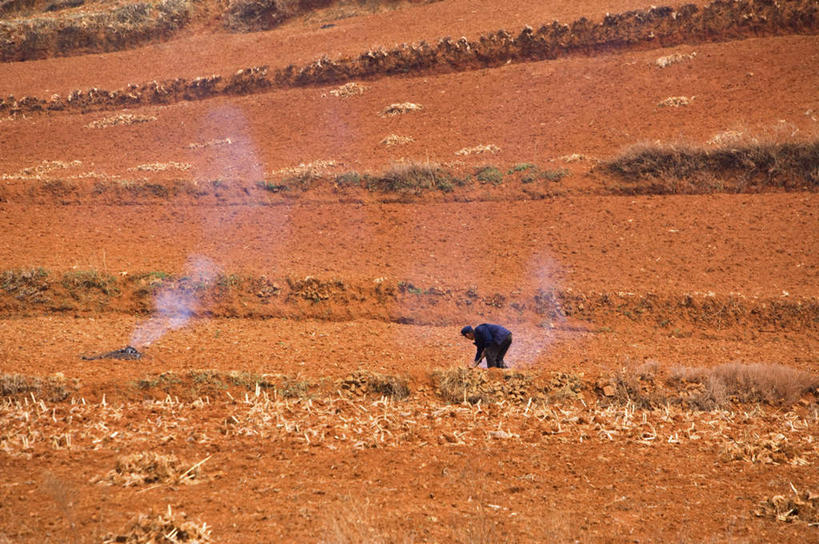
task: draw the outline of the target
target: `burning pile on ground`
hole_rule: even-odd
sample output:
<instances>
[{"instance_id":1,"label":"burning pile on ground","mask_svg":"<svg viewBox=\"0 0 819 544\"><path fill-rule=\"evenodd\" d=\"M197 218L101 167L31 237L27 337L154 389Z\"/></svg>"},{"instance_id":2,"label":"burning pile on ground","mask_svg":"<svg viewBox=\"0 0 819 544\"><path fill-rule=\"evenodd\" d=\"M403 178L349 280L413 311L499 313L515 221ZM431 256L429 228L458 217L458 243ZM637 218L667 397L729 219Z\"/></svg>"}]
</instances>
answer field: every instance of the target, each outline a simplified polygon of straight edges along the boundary
<instances>
[{"instance_id":1,"label":"burning pile on ground","mask_svg":"<svg viewBox=\"0 0 819 544\"><path fill-rule=\"evenodd\" d=\"M187 468L175 455L165 455L153 452L139 452L119 457L117 460L115 468L102 478L98 479L98 483L106 483L114 485L121 485L126 487L147 484L161 484L198 483L204 480L202 466L207 458Z\"/></svg>"},{"instance_id":2,"label":"burning pile on ground","mask_svg":"<svg viewBox=\"0 0 819 544\"><path fill-rule=\"evenodd\" d=\"M83 361L84 360L117 359L118 360L136 360L142 358L142 353L132 346L127 346L124 348L101 354L89 356L82 356Z\"/></svg>"},{"instance_id":3,"label":"burning pile on ground","mask_svg":"<svg viewBox=\"0 0 819 544\"><path fill-rule=\"evenodd\" d=\"M187 520L186 514L181 512L173 512L169 504L167 513L156 516L141 514L131 521L124 534L113 535L109 534L103 540L104 544L118 543L137 544L155 544L185 542L190 544L207 543L213 542L210 535L211 531L205 523L200 524Z\"/></svg>"}]
</instances>

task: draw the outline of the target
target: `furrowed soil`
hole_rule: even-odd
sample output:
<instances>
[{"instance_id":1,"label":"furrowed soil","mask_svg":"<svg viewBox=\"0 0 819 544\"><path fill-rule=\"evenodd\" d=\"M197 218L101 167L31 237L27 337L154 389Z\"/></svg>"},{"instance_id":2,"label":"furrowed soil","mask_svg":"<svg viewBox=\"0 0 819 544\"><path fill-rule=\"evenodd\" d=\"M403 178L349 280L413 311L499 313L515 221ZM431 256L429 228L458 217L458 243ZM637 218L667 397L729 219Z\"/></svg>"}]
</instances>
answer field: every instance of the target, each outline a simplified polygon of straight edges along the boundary
<instances>
[{"instance_id":1,"label":"furrowed soil","mask_svg":"<svg viewBox=\"0 0 819 544\"><path fill-rule=\"evenodd\" d=\"M300 10L269 31L225 31L221 3L194 2L184 25L108 45L62 40L59 51L30 40L34 59L0 64L0 543L198 541L229 542L819 542L819 216L817 140L819 43L815 2L675 4L666 12L640 2L441 2L300 4ZM605 166L634 147L677 152L751 150L740 158L722 159L720 170L624 177ZM514 333L506 370L470 368L476 349L458 331L485 322L501 323ZM15 25L44 15L45 3L4 3L3 20ZM47 11L57 21L108 8L89 2ZM534 52L523 26L563 44ZM138 350L138 359L96 358L128 346ZM792 145L806 151L807 168L792 169ZM772 164L754 155L761 144L780 153Z\"/></svg>"}]
</instances>

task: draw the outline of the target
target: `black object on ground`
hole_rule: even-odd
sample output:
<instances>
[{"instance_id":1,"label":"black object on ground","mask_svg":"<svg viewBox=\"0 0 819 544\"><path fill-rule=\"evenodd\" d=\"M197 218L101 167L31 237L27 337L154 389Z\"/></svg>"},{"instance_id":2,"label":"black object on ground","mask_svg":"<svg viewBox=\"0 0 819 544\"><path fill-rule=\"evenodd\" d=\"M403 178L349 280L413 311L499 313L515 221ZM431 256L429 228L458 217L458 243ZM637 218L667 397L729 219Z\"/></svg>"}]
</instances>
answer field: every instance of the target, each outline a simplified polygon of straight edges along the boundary
<instances>
[{"instance_id":1,"label":"black object on ground","mask_svg":"<svg viewBox=\"0 0 819 544\"><path fill-rule=\"evenodd\" d=\"M116 359L121 360L136 360L142 358L142 353L132 346L127 346L125 348L93 356L82 356L82 360Z\"/></svg>"}]
</instances>

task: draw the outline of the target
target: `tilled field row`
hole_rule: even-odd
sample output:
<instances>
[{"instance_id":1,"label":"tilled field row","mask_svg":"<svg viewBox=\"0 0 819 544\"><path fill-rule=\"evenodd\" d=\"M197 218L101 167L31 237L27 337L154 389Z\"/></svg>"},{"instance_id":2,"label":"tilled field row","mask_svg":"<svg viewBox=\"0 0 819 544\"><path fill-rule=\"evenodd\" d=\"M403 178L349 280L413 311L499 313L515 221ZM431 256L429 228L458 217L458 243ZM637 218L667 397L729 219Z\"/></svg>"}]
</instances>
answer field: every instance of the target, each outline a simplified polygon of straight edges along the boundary
<instances>
[{"instance_id":1,"label":"tilled field row","mask_svg":"<svg viewBox=\"0 0 819 544\"><path fill-rule=\"evenodd\" d=\"M102 399L96 404L74 397L63 402L46 402L32 394L19 400L3 400L0 406L0 452L20 457L66 449L74 452L104 449L155 449L171 442L203 445L221 441L248 439L281 442L286 445L336 449L390 448L411 445L472 445L486 441L507 440L537 445L547 442L618 442L648 447L672 448L684 442L696 442L703 448L729 460L804 466L819 462L816 408L800 414L757 406L743 411L692 411L673 406L650 410L637 409L631 403L625 405L570 402L500 402L452 404L428 398L400 401L385 395L378 399L339 390L336 395L316 398L274 395L259 389L236 398L227 391L215 398L204 396L188 403L168 395L163 399L115 404Z\"/></svg>"},{"instance_id":2,"label":"tilled field row","mask_svg":"<svg viewBox=\"0 0 819 544\"><path fill-rule=\"evenodd\" d=\"M135 84L116 90L94 89L72 91L64 98L56 94L47 99L32 96L0 98L0 113L12 115L54 111L87 111L172 103L221 96L253 94L271 89L326 84L393 75L451 72L499 66L505 63L551 59L573 53L590 54L630 47L666 46L684 43L700 43L788 33L815 33L818 9L815 2L804 0L773 2L746 0L736 3L719 0L701 9L691 3L677 10L669 7L655 7L609 16L596 24L583 17L570 25L554 22L535 30L527 26L517 37L503 30L474 40L443 38L436 44L405 45L389 50L370 50L355 57L336 59L322 58L306 66L290 66L277 70L268 77L268 66L249 67L229 76L209 75L188 80L184 78Z\"/></svg>"},{"instance_id":3,"label":"tilled field row","mask_svg":"<svg viewBox=\"0 0 819 544\"><path fill-rule=\"evenodd\" d=\"M91 314L111 312L152 316L156 329L172 329L175 321L185 322L192 317L212 317L318 319L337 321L368 319L419 325L457 325L467 316L479 316L483 319L539 323L550 328L570 320L582 320L602 324L612 319L624 319L667 328L683 323L719 329L736 326L751 326L779 330L815 330L819 321L819 298L784 295L773 297L749 297L737 294L625 292L595 292L571 289L542 289L532 292L516 291L509 293L493 292L472 287L427 286L381 278L364 283L314 277L273 279L266 276L216 275L206 277L175 277L159 272L115 276L93 270L64 272L54 276L42 268L6 270L0 274L0 317L51 315L56 313Z\"/></svg>"}]
</instances>

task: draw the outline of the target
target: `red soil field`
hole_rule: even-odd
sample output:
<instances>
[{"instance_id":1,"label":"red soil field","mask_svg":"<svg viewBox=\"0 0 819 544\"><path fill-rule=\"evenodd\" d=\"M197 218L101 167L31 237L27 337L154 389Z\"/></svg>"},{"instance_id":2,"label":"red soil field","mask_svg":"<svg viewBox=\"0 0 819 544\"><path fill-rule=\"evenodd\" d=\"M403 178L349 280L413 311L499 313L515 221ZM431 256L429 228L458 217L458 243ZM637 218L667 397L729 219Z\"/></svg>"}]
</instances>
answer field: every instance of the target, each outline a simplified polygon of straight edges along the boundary
<instances>
[{"instance_id":1,"label":"red soil field","mask_svg":"<svg viewBox=\"0 0 819 544\"><path fill-rule=\"evenodd\" d=\"M636 144L716 148L723 142L815 143L819 132L819 39L814 31L661 46L648 43L452 72L391 75L360 81L364 92L345 98L334 94L341 84L304 86L123 109L25 113L0 119L0 542L139 542L128 521L138 514L182 512L221 542L818 542L819 385L819 200L815 187L772 188L734 193L722 187L743 174L718 173L708 194L614 195L624 181L598 167ZM232 73L248 66L303 66L321 57L353 57L373 48L520 29L651 7L640 2L441 1L392 4L374 13L363 3L342 3L296 16L273 30L230 34L214 19L198 20L169 39L122 51L0 63L0 96L66 96L75 89L120 89L131 83ZM340 186L340 174L375 175L405 163L441 165L461 175L489 165L503 174L503 182L393 193ZM461 380L481 382L481 402L444 395L440 379L470 365L475 349L458 331L489 320L513 330L508 371L477 369ZM202 476L127 486L101 481L123 456L146 452L178 456L188 468L201 461ZM721 389L713 377L739 366L788 393L759 399ZM82 359L133 344L141 325L161 322L168 330L140 348L140 360ZM189 322L161 320L162 296L171 293L190 303ZM372 386L373 374L405 379L409 394L392 396ZM308 189L270 189L311 168L318 173ZM768 499L806 497L800 511L772 513ZM190 262L198 255L213 268L199 286ZM408 101L423 108L394 116L380 115L387 106ZM529 163L560 178L522 182ZM724 401L718 406L694 405L704 392ZM671 96L691 99L684 107L659 106ZM402 145L385 145L390 134L413 139ZM676 54L677 62L660 68L657 59ZM665 402L639 402L661 391Z\"/></svg>"}]
</instances>

